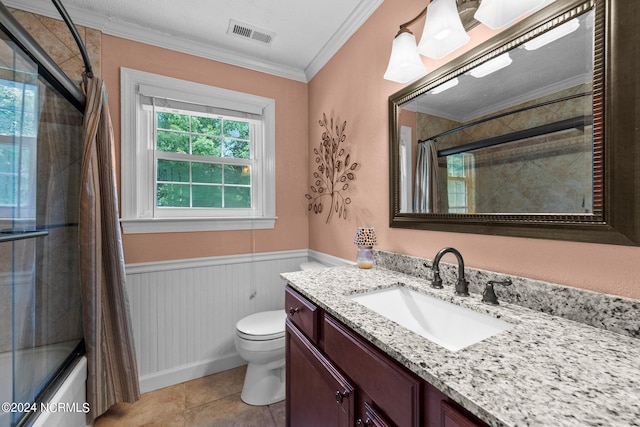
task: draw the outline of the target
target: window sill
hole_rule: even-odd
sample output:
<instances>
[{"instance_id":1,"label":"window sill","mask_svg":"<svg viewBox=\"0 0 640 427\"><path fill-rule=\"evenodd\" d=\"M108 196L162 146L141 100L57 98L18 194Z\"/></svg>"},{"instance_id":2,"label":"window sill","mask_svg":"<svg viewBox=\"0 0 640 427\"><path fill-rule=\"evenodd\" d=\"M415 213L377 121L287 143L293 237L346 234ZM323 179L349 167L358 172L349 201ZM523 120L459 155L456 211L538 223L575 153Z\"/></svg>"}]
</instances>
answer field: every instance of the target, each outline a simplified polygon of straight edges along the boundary
<instances>
[{"instance_id":1,"label":"window sill","mask_svg":"<svg viewBox=\"0 0 640 427\"><path fill-rule=\"evenodd\" d=\"M123 218L120 220L124 234L157 233L180 232L212 231L266 229L274 229L276 217L262 218L249 218L167 218L145 219L127 219Z\"/></svg>"}]
</instances>

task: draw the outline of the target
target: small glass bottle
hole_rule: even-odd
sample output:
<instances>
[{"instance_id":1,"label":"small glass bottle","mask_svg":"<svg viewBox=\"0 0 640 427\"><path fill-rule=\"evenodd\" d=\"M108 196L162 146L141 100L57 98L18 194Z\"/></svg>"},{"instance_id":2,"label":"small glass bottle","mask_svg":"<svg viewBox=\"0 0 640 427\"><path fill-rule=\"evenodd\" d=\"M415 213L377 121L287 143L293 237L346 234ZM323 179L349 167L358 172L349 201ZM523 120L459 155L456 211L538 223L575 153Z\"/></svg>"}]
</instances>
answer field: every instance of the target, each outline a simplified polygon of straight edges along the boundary
<instances>
[{"instance_id":1,"label":"small glass bottle","mask_svg":"<svg viewBox=\"0 0 640 427\"><path fill-rule=\"evenodd\" d=\"M366 246L358 245L358 252L356 260L358 267L364 269L368 269L372 268L374 263L373 256L373 251L372 253L373 246Z\"/></svg>"}]
</instances>

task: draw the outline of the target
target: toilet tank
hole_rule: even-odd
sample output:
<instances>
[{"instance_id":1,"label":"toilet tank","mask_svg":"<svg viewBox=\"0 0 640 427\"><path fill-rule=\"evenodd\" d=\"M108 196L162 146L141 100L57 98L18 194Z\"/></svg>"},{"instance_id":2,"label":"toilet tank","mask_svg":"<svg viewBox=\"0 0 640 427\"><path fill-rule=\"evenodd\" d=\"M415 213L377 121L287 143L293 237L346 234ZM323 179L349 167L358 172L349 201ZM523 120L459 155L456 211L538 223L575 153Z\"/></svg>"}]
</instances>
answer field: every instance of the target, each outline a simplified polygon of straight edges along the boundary
<instances>
[{"instance_id":1,"label":"toilet tank","mask_svg":"<svg viewBox=\"0 0 640 427\"><path fill-rule=\"evenodd\" d=\"M304 262L300 264L300 267L302 271L309 270L323 268L327 268L328 266L323 264L316 261L307 261L309 262Z\"/></svg>"}]
</instances>

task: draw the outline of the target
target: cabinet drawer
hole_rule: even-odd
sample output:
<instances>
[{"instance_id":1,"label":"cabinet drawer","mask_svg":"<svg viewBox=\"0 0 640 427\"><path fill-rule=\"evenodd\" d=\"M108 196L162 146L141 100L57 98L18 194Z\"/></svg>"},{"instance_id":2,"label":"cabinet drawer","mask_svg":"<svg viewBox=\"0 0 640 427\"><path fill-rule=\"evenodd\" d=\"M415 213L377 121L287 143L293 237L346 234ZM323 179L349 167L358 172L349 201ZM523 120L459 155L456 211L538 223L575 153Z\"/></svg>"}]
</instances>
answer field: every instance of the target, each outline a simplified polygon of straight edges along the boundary
<instances>
[{"instance_id":1,"label":"cabinet drawer","mask_svg":"<svg viewBox=\"0 0 640 427\"><path fill-rule=\"evenodd\" d=\"M325 315L323 323L323 332L324 352L364 393L372 399L374 404L395 424L401 426L418 426L420 421L420 386L421 380L407 372L382 352L351 331L332 317Z\"/></svg>"},{"instance_id":2,"label":"cabinet drawer","mask_svg":"<svg viewBox=\"0 0 640 427\"><path fill-rule=\"evenodd\" d=\"M288 285L285 290L285 309L287 312L288 319L295 325L315 344L317 344L318 332L318 320L319 312L317 306L316 306L290 287Z\"/></svg>"}]
</instances>

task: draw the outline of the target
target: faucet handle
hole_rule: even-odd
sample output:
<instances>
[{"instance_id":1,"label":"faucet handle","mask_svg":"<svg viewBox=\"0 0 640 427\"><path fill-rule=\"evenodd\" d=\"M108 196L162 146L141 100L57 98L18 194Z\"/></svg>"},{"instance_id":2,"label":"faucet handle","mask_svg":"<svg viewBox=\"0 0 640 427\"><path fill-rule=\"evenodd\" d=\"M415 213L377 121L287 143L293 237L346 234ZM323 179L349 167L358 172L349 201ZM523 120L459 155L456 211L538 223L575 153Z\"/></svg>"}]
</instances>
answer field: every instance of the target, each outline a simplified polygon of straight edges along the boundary
<instances>
[{"instance_id":1,"label":"faucet handle","mask_svg":"<svg viewBox=\"0 0 640 427\"><path fill-rule=\"evenodd\" d=\"M499 303L494 289L494 285L510 286L513 282L508 278L503 281L494 281L492 280L488 281L483 292L482 297L482 302L493 305L498 305Z\"/></svg>"}]
</instances>

